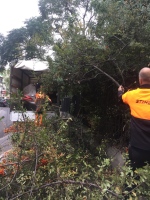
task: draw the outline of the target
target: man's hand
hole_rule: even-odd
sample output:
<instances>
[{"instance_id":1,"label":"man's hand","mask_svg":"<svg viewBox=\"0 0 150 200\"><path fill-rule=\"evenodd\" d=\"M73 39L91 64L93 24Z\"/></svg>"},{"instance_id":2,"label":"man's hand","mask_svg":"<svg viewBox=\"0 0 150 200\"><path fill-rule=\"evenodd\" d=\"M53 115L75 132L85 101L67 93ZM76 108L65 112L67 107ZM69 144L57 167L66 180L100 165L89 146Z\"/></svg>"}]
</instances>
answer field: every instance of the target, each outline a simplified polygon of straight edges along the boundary
<instances>
[{"instance_id":1,"label":"man's hand","mask_svg":"<svg viewBox=\"0 0 150 200\"><path fill-rule=\"evenodd\" d=\"M118 91L120 91L124 93L124 88L121 84L118 89Z\"/></svg>"}]
</instances>

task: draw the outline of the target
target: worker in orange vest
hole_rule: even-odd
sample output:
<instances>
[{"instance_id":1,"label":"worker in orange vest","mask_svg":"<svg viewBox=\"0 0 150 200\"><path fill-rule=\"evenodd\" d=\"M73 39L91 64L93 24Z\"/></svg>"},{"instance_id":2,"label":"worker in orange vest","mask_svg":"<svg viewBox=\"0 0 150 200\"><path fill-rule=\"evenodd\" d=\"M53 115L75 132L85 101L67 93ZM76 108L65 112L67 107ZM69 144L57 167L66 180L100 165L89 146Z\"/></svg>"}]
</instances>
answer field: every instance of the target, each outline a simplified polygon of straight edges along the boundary
<instances>
[{"instance_id":1,"label":"worker in orange vest","mask_svg":"<svg viewBox=\"0 0 150 200\"><path fill-rule=\"evenodd\" d=\"M52 103L51 99L42 91L42 86L40 86L40 88L38 92L36 93L35 98L36 109L35 118L35 124L41 126L43 121L43 114L45 110L45 105L46 101L50 101L48 102Z\"/></svg>"}]
</instances>

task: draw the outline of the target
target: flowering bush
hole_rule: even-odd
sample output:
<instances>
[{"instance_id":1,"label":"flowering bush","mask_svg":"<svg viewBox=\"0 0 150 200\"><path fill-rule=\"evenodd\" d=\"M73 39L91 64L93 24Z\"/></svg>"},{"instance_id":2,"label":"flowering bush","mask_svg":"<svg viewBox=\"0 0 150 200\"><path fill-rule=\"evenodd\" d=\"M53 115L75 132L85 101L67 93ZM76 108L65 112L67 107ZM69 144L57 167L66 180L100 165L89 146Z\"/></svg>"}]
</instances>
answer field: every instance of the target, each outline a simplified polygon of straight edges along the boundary
<instances>
[{"instance_id":1,"label":"flowering bush","mask_svg":"<svg viewBox=\"0 0 150 200\"><path fill-rule=\"evenodd\" d=\"M127 165L123 166L120 173L116 170L112 170L110 162L111 160L106 157L105 150L105 144L99 146L93 151L94 147L90 149L84 142L84 135L87 137L85 141L89 140L91 145L95 145L92 142L92 137L87 130L80 132L80 126L76 126L77 131L73 133L71 127L74 127L74 120L69 119L65 121L56 117L44 122L46 124L41 127L36 127L32 121L18 124L20 129L12 135L13 149L5 153L1 159L0 168L0 185L1 199L46 199L44 200L50 199L54 200L59 199L66 199L70 200L75 199L79 200L80 199L100 200L104 198L107 199L124 199L125 196L129 196L132 199L137 199L137 196L144 195L149 198L150 194L148 189L150 185L150 173L149 166L147 166L142 170L137 170L134 174L132 171ZM131 186L133 183L136 187L130 191L126 191L126 185ZM18 135L14 141L14 134ZM140 179L135 178L138 176Z\"/></svg>"}]
</instances>

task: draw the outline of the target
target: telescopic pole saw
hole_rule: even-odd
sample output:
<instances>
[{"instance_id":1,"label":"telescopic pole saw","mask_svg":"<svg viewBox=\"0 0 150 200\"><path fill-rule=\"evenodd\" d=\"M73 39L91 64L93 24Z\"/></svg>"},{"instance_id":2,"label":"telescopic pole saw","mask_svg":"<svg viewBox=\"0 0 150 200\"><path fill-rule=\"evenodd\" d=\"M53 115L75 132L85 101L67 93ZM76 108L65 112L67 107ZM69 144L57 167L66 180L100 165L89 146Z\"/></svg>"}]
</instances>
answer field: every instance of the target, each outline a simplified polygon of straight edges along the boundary
<instances>
[{"instance_id":1,"label":"telescopic pole saw","mask_svg":"<svg viewBox=\"0 0 150 200\"><path fill-rule=\"evenodd\" d=\"M92 66L101 72L101 73L105 75L110 79L119 87L120 85L116 80L105 72L96 66L94 65Z\"/></svg>"}]
</instances>

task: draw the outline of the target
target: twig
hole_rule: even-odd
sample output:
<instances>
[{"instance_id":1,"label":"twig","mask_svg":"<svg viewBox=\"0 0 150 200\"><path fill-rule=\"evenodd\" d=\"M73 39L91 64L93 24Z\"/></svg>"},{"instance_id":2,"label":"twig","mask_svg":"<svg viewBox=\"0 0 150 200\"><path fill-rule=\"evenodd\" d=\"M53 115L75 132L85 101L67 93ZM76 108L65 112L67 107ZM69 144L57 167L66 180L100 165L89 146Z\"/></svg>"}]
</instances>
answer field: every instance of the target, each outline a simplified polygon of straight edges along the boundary
<instances>
[{"instance_id":1,"label":"twig","mask_svg":"<svg viewBox=\"0 0 150 200\"><path fill-rule=\"evenodd\" d=\"M101 74L99 73L97 74L93 77L91 78L83 79L77 82L80 83L85 81L89 81L94 79L99 75Z\"/></svg>"},{"instance_id":2,"label":"twig","mask_svg":"<svg viewBox=\"0 0 150 200\"><path fill-rule=\"evenodd\" d=\"M117 36L113 35L112 37L116 38L116 39L122 43L124 45L126 44L119 38Z\"/></svg>"},{"instance_id":3,"label":"twig","mask_svg":"<svg viewBox=\"0 0 150 200\"><path fill-rule=\"evenodd\" d=\"M129 45L127 44L123 46L119 52L115 55L113 59L110 60L116 60L116 57L120 55L120 53Z\"/></svg>"},{"instance_id":4,"label":"twig","mask_svg":"<svg viewBox=\"0 0 150 200\"><path fill-rule=\"evenodd\" d=\"M20 163L19 162L14 162L12 163L4 164L0 164L0 167L4 167L9 166L16 164ZM24 164L23 163L31 161L31 159L26 160L28 159L24 159L25 160L21 161L20 164Z\"/></svg>"},{"instance_id":5,"label":"twig","mask_svg":"<svg viewBox=\"0 0 150 200\"><path fill-rule=\"evenodd\" d=\"M30 197L31 197L33 189L35 184L36 179L36 175L38 160L38 156L39 158L38 153L37 144L36 140L36 136L34 137L35 143L35 163L33 177L32 178L33 180L30 192Z\"/></svg>"}]
</instances>

